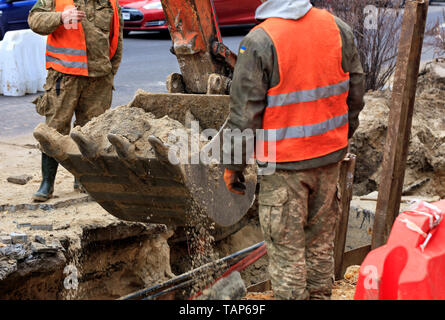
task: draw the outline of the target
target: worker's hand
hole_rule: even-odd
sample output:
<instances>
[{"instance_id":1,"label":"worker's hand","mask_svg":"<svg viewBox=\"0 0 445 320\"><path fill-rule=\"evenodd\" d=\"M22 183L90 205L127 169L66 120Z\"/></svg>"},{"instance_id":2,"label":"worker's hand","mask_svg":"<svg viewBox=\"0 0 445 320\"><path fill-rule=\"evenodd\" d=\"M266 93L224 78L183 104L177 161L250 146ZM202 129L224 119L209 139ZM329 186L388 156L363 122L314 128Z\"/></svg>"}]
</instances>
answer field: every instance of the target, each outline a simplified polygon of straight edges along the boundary
<instances>
[{"instance_id":1,"label":"worker's hand","mask_svg":"<svg viewBox=\"0 0 445 320\"><path fill-rule=\"evenodd\" d=\"M76 7L72 6L70 6L65 9L62 13L61 20L64 25L68 25L77 24L77 23L82 21L86 16L85 12L83 11L78 11Z\"/></svg>"},{"instance_id":2,"label":"worker's hand","mask_svg":"<svg viewBox=\"0 0 445 320\"><path fill-rule=\"evenodd\" d=\"M225 168L224 176L224 180L228 190L236 194L243 195L245 194L246 187L244 183L245 181L244 175L241 171L237 171L226 169Z\"/></svg>"}]
</instances>

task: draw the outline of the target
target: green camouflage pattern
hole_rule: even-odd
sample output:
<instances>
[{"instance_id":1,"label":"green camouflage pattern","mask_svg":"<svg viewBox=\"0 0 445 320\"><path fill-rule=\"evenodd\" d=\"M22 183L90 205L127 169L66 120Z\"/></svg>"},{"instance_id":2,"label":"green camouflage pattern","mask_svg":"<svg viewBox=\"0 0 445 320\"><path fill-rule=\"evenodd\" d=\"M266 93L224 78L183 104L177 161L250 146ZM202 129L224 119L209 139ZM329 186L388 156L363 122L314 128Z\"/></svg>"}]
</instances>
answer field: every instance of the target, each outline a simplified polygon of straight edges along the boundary
<instances>
[{"instance_id":1,"label":"green camouflage pattern","mask_svg":"<svg viewBox=\"0 0 445 320\"><path fill-rule=\"evenodd\" d=\"M113 16L112 6L109 0L74 0L74 4L79 10L86 12L86 18L81 22L85 35L87 49L88 67L89 77L101 77L111 73L116 74L122 58L123 32L123 20L120 6L116 0L111 0L116 2L120 18L120 28L118 46L115 54L112 59L109 58L110 44L109 45L110 29ZM33 31L41 35L48 35L55 31L62 24L61 17L61 12L55 12L55 0L38 0L30 12L28 19L28 24Z\"/></svg>"},{"instance_id":2,"label":"green camouflage pattern","mask_svg":"<svg viewBox=\"0 0 445 320\"><path fill-rule=\"evenodd\" d=\"M46 117L46 124L51 127L56 129L59 133L65 135L69 134L71 127L71 121L74 113L76 117L74 126L78 125L82 126L94 117L99 116L111 107L114 74L110 74L102 77L86 77L69 75L50 69L44 87L46 92L32 103L36 104L36 109L39 114Z\"/></svg>"},{"instance_id":3,"label":"green camouflage pattern","mask_svg":"<svg viewBox=\"0 0 445 320\"><path fill-rule=\"evenodd\" d=\"M333 254L336 222L340 215L340 204L337 184L339 175L339 163L318 168L300 171L278 170L272 175L261 177L259 199L259 213L260 223L267 247L269 259L269 271L275 298L283 300L327 299L331 297L334 274L334 261Z\"/></svg>"}]
</instances>

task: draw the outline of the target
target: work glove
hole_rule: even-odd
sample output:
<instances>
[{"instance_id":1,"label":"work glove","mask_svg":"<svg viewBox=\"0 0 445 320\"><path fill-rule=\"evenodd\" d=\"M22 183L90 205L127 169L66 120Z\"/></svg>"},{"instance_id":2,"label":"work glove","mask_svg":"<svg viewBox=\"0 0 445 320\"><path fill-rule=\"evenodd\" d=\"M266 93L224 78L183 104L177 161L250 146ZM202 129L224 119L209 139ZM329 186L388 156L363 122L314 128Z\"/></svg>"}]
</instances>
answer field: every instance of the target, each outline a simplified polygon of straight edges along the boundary
<instances>
[{"instance_id":1,"label":"work glove","mask_svg":"<svg viewBox=\"0 0 445 320\"><path fill-rule=\"evenodd\" d=\"M225 169L224 175L224 179L226 186L228 190L236 194L243 195L245 194L246 187L244 183L245 179L242 171L237 171L233 170Z\"/></svg>"}]
</instances>

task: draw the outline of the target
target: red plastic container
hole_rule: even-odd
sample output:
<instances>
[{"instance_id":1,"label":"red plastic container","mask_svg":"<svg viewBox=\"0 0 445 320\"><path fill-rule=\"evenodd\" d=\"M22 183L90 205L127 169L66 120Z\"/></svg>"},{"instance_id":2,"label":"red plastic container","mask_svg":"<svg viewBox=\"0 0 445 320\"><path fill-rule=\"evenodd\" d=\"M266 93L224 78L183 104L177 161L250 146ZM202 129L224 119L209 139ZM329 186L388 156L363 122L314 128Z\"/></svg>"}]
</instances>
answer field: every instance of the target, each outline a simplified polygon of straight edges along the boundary
<instances>
[{"instance_id":1,"label":"red plastic container","mask_svg":"<svg viewBox=\"0 0 445 320\"><path fill-rule=\"evenodd\" d=\"M422 300L445 299L445 221L441 221L442 214L420 201L413 210L406 211L400 214L395 221L386 245L378 248L370 252L365 259L360 268L354 300ZM445 200L433 203L436 208L445 214Z\"/></svg>"}]
</instances>

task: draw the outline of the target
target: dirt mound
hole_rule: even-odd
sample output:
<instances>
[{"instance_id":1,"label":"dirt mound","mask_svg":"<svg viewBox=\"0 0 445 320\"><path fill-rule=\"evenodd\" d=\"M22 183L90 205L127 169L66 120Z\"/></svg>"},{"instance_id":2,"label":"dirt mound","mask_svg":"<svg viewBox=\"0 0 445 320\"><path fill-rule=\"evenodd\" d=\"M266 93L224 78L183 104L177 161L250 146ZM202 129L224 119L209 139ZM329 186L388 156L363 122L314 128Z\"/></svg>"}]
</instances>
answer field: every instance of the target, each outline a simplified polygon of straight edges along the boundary
<instances>
[{"instance_id":1,"label":"dirt mound","mask_svg":"<svg viewBox=\"0 0 445 320\"><path fill-rule=\"evenodd\" d=\"M148 137L153 136L158 137L163 143L168 143L170 133L175 129L182 130L186 129L180 122L166 116L158 119L151 113L146 112L139 108L131 108L126 106L122 106L112 110L109 110L100 116L90 121L83 127L76 127L74 131L79 131L92 139L97 145L101 153L109 154L116 150L107 138L107 133L115 134L126 138L129 142L135 146L135 151L136 155L149 158L154 157L154 151L152 147L148 142Z\"/></svg>"},{"instance_id":2,"label":"dirt mound","mask_svg":"<svg viewBox=\"0 0 445 320\"><path fill-rule=\"evenodd\" d=\"M438 60L425 65L419 76L412 126L404 185L406 187L429 177L429 180L414 191L416 195L428 196L433 195L445 196L445 185L442 179L445 175L445 119L443 115L445 111L445 60ZM381 164L383 159L383 153L387 130L387 125L391 95L390 90L369 93L365 96L365 107L360 116L360 125L351 142L351 151L357 155L355 182L355 194L360 195L366 194L376 190L380 179Z\"/></svg>"}]
</instances>

